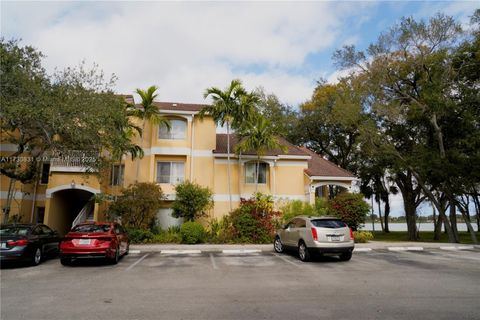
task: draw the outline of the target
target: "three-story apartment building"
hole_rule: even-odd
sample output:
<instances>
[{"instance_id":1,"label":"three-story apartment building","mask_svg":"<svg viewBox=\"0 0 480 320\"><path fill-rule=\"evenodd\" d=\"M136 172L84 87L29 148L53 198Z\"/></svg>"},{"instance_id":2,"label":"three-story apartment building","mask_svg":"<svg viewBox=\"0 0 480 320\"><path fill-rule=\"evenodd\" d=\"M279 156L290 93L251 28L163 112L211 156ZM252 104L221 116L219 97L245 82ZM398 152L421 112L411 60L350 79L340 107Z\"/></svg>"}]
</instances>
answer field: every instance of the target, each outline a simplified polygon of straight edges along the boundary
<instances>
[{"instance_id":1,"label":"three-story apartment building","mask_svg":"<svg viewBox=\"0 0 480 320\"><path fill-rule=\"evenodd\" d=\"M99 204L92 200L95 194L119 194L122 188L137 182L153 182L160 185L166 197L163 208L158 213L160 223L164 226L175 222L169 217L171 203L175 198L175 184L188 180L210 188L214 195L214 207L210 213L210 217L220 217L230 211L230 198L228 183L230 183L231 197L234 207L238 206L241 198L248 198L257 190L272 195L277 204L284 201L297 200L314 203L316 196L327 196L329 184L350 189L355 178L350 172L342 169L306 148L295 146L281 138L281 143L287 147L288 151L270 150L261 159L257 175L256 156L254 150L237 156L234 152L238 138L233 133L230 138L230 167L231 173L230 182L227 177L227 134L216 134L216 126L213 120L207 116L202 119L197 115L205 105L195 104L156 102L163 115L170 120L172 129L146 122L143 139L137 137L135 142L143 148L145 156L141 159L123 158L121 162L113 165L109 173L99 175L88 173L78 160L83 156L55 159L44 163L41 176L37 183L26 185L11 181L3 175L1 179L1 194L2 208L10 207L10 216L17 215L24 222L42 222L64 233L75 223L82 220L103 220L107 204ZM1 155L6 156L15 150L15 146L3 143L1 147ZM12 203L6 204L8 191L13 192Z\"/></svg>"}]
</instances>

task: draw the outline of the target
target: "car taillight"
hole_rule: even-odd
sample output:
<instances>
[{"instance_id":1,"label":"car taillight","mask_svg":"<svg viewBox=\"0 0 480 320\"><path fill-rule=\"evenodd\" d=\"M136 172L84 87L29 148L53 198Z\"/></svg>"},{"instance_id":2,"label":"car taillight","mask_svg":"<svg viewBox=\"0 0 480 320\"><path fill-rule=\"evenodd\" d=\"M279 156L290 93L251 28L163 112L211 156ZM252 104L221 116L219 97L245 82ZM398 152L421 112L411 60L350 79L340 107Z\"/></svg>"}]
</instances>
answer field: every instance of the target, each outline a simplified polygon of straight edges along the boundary
<instances>
[{"instance_id":1,"label":"car taillight","mask_svg":"<svg viewBox=\"0 0 480 320\"><path fill-rule=\"evenodd\" d=\"M318 236L316 228L312 227L311 229L313 240L318 241Z\"/></svg>"},{"instance_id":2,"label":"car taillight","mask_svg":"<svg viewBox=\"0 0 480 320\"><path fill-rule=\"evenodd\" d=\"M28 240L26 239L23 239L19 240L15 240L17 241L11 240L7 241L7 246L10 247L20 246L24 246L28 244Z\"/></svg>"},{"instance_id":3,"label":"car taillight","mask_svg":"<svg viewBox=\"0 0 480 320\"><path fill-rule=\"evenodd\" d=\"M351 228L349 228L350 232L350 239L353 240L354 240L354 236L353 232Z\"/></svg>"}]
</instances>

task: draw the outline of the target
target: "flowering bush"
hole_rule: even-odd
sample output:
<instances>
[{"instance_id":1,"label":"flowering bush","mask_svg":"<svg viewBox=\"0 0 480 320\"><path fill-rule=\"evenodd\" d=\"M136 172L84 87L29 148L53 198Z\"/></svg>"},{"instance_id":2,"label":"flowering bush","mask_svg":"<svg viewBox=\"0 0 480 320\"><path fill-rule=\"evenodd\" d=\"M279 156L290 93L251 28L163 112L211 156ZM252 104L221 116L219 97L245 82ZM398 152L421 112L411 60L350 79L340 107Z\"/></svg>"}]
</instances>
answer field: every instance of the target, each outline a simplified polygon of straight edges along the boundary
<instances>
[{"instance_id":1,"label":"flowering bush","mask_svg":"<svg viewBox=\"0 0 480 320\"><path fill-rule=\"evenodd\" d=\"M365 219L369 211L369 205L366 203L362 194L344 193L340 193L333 199L328 202L329 214L337 216L350 226L354 231L357 230L359 225L365 223Z\"/></svg>"},{"instance_id":2,"label":"flowering bush","mask_svg":"<svg viewBox=\"0 0 480 320\"><path fill-rule=\"evenodd\" d=\"M242 199L239 207L231 212L228 217L228 221L230 222L231 238L232 242L257 243L268 243L272 241L275 231L278 217L280 216L280 212L273 210L273 200L271 196L257 193L253 197L247 200L246 199Z\"/></svg>"}]
</instances>

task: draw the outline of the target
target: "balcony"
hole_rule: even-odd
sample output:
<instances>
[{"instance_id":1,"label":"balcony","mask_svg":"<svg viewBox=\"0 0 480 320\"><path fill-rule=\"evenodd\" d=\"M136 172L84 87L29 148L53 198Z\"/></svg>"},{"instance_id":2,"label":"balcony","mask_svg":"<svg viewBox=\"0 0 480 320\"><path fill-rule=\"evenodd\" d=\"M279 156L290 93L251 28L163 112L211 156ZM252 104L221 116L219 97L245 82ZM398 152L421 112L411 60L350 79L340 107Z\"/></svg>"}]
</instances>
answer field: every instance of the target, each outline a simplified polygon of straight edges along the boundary
<instances>
[{"instance_id":1,"label":"balcony","mask_svg":"<svg viewBox=\"0 0 480 320\"><path fill-rule=\"evenodd\" d=\"M70 151L58 152L53 153L50 159L50 172L96 172L99 159L99 153L91 151L69 150Z\"/></svg>"}]
</instances>

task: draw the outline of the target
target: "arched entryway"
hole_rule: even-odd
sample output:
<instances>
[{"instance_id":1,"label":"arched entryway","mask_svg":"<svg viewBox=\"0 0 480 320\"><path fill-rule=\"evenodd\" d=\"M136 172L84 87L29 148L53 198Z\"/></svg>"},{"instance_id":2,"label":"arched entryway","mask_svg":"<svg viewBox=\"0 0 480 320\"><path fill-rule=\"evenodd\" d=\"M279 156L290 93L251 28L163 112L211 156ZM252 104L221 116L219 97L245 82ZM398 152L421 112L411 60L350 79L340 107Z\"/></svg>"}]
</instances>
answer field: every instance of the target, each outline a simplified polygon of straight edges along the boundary
<instances>
[{"instance_id":1,"label":"arched entryway","mask_svg":"<svg viewBox=\"0 0 480 320\"><path fill-rule=\"evenodd\" d=\"M77 188L70 188L66 189L61 189L57 191L53 191L50 195L50 199L48 217L48 225L58 231L62 235L66 234L71 228L73 222L80 212L85 207L87 210L86 215L88 220L93 220L94 208L94 195L95 193L88 190Z\"/></svg>"}]
</instances>

